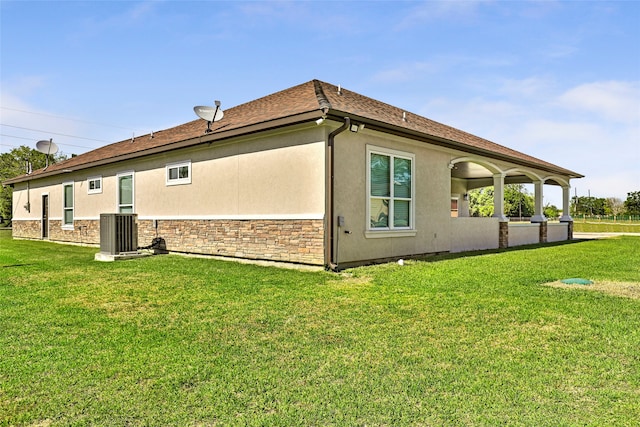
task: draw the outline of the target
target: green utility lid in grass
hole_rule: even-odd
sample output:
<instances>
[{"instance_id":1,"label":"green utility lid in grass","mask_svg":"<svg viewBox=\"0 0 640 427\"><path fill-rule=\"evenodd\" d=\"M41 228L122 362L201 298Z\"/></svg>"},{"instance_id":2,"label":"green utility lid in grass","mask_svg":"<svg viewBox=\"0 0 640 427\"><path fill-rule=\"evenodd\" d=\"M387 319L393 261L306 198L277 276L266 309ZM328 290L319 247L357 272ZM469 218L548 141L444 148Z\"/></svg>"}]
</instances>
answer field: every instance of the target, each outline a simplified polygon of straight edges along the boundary
<instances>
[{"instance_id":1,"label":"green utility lid in grass","mask_svg":"<svg viewBox=\"0 0 640 427\"><path fill-rule=\"evenodd\" d=\"M561 280L562 283L567 284L591 285L593 282L587 279L581 278L568 278L570 279L565 279Z\"/></svg>"}]
</instances>

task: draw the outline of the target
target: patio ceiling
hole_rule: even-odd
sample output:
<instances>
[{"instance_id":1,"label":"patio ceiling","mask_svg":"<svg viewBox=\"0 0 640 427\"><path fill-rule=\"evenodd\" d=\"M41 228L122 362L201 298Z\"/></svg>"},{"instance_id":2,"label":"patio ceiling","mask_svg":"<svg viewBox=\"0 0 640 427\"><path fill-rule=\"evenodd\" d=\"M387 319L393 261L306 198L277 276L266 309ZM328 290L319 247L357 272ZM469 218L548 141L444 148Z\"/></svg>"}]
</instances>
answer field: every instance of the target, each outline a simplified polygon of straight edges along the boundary
<instances>
[{"instance_id":1,"label":"patio ceiling","mask_svg":"<svg viewBox=\"0 0 640 427\"><path fill-rule=\"evenodd\" d=\"M454 179L459 179L467 181L467 188L470 189L486 187L494 185L493 178L493 172L479 164L467 161L456 163L451 170L451 177ZM505 184L530 184L534 182L532 178L524 174L520 170L507 173L504 180ZM545 185L561 185L560 183L552 179L545 180Z\"/></svg>"}]
</instances>

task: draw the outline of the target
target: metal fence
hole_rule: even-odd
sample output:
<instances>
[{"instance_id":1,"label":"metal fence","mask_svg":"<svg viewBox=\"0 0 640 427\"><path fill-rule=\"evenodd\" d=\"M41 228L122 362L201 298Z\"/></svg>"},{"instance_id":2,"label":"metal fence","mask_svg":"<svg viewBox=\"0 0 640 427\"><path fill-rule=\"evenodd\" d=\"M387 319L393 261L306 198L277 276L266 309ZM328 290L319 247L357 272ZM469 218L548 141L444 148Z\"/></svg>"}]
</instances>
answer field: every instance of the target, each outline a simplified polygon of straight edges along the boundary
<instances>
[{"instance_id":1,"label":"metal fence","mask_svg":"<svg viewBox=\"0 0 640 427\"><path fill-rule=\"evenodd\" d=\"M640 222L640 215L621 215L617 216L589 215L585 215L581 215L573 216L574 221L593 222L600 222L627 223Z\"/></svg>"}]
</instances>

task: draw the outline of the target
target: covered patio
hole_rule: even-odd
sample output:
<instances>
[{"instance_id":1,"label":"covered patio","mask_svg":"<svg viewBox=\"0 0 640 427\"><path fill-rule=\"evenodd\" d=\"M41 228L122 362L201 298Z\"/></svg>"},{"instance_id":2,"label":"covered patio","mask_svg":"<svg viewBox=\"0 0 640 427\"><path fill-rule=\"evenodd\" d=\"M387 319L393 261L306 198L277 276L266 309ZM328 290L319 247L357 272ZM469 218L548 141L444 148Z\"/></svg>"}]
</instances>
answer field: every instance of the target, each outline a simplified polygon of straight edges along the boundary
<instances>
[{"instance_id":1,"label":"covered patio","mask_svg":"<svg viewBox=\"0 0 640 427\"><path fill-rule=\"evenodd\" d=\"M569 213L570 187L570 179L582 177L580 175L570 176L531 168L524 165L502 164L475 157L466 156L454 158L450 161L452 206L456 211L451 220L451 252L459 252L472 250L495 249L531 244L571 240L573 232L573 220ZM504 215L505 202L504 191L507 184L532 184L534 188L534 214L528 223L510 223L510 219ZM491 186L494 188L493 217L470 217L469 212L468 191ZM558 186L562 188L562 214L559 223L550 223L545 216L543 202L545 185Z\"/></svg>"}]
</instances>

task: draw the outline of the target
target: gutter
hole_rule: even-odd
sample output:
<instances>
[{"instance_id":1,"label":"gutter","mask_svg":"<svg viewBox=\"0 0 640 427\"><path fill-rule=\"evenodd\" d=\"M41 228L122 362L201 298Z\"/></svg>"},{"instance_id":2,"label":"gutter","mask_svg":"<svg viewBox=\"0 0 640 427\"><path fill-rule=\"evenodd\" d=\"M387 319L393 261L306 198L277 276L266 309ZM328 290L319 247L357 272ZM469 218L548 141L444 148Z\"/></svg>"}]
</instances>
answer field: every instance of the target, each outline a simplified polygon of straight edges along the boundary
<instances>
[{"instance_id":1,"label":"gutter","mask_svg":"<svg viewBox=\"0 0 640 427\"><path fill-rule=\"evenodd\" d=\"M330 183L329 188L329 193L327 198L329 205L328 212L329 212L327 224L329 245L328 243L329 252L327 268L334 271L338 271L338 260L334 258L337 251L334 247L335 222L334 213L334 177L335 169L334 165L335 161L335 153L334 146L336 136L349 128L351 121L349 117L344 117L344 122L342 126L331 132L328 136L328 143L327 145L330 151L329 156Z\"/></svg>"}]
</instances>

